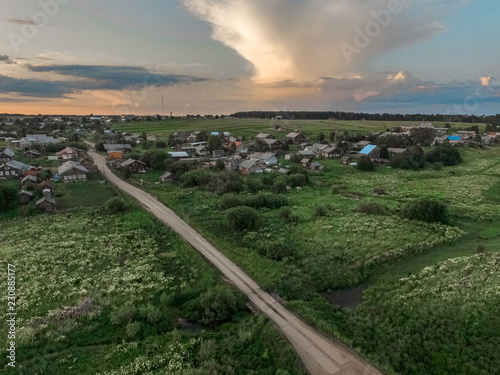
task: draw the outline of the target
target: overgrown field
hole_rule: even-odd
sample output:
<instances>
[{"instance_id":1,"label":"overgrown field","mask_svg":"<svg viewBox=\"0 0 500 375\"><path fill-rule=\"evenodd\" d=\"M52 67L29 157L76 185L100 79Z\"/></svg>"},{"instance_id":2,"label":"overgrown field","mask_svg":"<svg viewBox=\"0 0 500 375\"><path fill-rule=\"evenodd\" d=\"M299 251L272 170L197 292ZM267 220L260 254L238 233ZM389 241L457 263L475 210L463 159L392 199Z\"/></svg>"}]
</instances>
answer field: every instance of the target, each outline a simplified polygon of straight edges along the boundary
<instances>
[{"instance_id":1,"label":"overgrown field","mask_svg":"<svg viewBox=\"0 0 500 375\"><path fill-rule=\"evenodd\" d=\"M0 221L0 278L7 280L7 263L16 265L16 368L7 366L8 360L4 354L0 359L0 373L5 374L191 374L302 374L301 366L291 348L267 319L252 316L245 308L243 296L224 283L219 275L189 246L147 213L130 205L124 213L110 215L99 208L75 210L64 214L42 215ZM0 298L3 328L6 320L7 297L5 292ZM0 349L5 355L7 347L6 329L2 328Z\"/></svg>"},{"instance_id":2,"label":"overgrown field","mask_svg":"<svg viewBox=\"0 0 500 375\"><path fill-rule=\"evenodd\" d=\"M250 274L268 291L276 292L287 300L290 307L311 323L349 343L391 374L495 374L500 358L494 348L500 341L498 330L488 329L490 322L497 323L493 307L500 304L499 278L484 280L478 275L495 274L500 246L500 147L487 150L459 147L464 163L458 166L411 171L380 167L374 172L365 172L341 164L339 160L320 160L326 169L320 175L305 171L298 164L290 163L291 175L267 174L243 177L224 171L189 171L173 184L157 185L158 171L132 178L132 184L139 178L144 180L143 187L175 210ZM447 206L447 217L445 223L428 223L404 218L405 206L425 198L435 199ZM329 305L319 293L365 284L364 302L354 312ZM464 278L460 266L470 261L468 285L471 295L489 287L488 299L471 297L471 304L466 306L454 299L444 298L447 289L457 291ZM433 294L415 292L407 284L411 277L421 280L420 287L434 291L427 282L429 269L437 270L432 282L442 286ZM481 329L475 329L474 323L478 316ZM492 266L486 271L480 262Z\"/></svg>"}]
</instances>

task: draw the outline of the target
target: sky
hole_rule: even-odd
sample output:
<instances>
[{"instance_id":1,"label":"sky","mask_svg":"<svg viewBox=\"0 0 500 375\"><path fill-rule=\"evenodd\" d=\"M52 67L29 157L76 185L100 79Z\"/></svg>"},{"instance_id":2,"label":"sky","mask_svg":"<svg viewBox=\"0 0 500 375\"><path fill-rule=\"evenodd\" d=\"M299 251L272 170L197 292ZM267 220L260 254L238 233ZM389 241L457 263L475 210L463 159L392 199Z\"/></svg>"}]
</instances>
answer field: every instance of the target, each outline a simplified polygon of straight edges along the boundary
<instances>
[{"instance_id":1,"label":"sky","mask_svg":"<svg viewBox=\"0 0 500 375\"><path fill-rule=\"evenodd\" d=\"M500 29L498 0L119 0L0 0L0 113L106 115L145 114L230 114L239 111L263 110L270 111L346 111L380 113L428 113L489 115L500 113Z\"/></svg>"}]
</instances>

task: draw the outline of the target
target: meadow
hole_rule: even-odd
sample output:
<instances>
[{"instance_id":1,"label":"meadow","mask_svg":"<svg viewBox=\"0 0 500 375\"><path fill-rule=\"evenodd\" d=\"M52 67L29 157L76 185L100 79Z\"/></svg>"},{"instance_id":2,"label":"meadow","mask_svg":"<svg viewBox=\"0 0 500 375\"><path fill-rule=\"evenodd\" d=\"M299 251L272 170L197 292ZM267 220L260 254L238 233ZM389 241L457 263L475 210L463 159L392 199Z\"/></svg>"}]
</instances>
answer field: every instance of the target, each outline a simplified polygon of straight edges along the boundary
<instances>
[{"instance_id":1,"label":"meadow","mask_svg":"<svg viewBox=\"0 0 500 375\"><path fill-rule=\"evenodd\" d=\"M288 177L268 174L246 177L230 176L224 171L194 172L172 184L155 184L161 171L152 171L130 180L134 185L142 178L144 188L174 210L244 269L265 289L285 298L287 306L324 332L340 339L359 351L390 374L495 374L500 358L494 348L500 341L499 333L492 328L497 319L493 307L499 305L500 291L496 272L500 247L500 148L495 146L487 150L459 146L464 163L458 166L435 169L429 166L420 172L381 167L374 172L365 172L341 164L339 160L320 160L326 168L320 175L305 171L296 163L284 161L294 172ZM448 223L426 223L402 218L403 206L422 198L435 198L447 205ZM366 286L362 303L355 311L330 305L321 294L360 285ZM229 212L236 206L249 207L257 212L258 220L251 229L239 230L228 222ZM242 127L227 127L233 134L250 136L263 131L261 124L271 128L273 120L236 120L230 121ZM340 125L338 131L366 132L385 130L390 124L360 122ZM329 122L292 122L307 133L327 132ZM284 197L279 204L274 201L276 186L282 182L294 188L277 196ZM194 124L184 122L185 130L206 130L199 127L213 120L193 120ZM485 287L490 291L485 299L479 295ZM368 205L378 208L373 212L361 210ZM452 123L452 128L459 129L461 125ZM131 127L128 132L140 132ZM459 289L464 283L464 295ZM480 277L487 274L493 278Z\"/></svg>"},{"instance_id":2,"label":"meadow","mask_svg":"<svg viewBox=\"0 0 500 375\"><path fill-rule=\"evenodd\" d=\"M7 367L7 356L0 357L0 373L5 374L170 374L174 375L219 374L305 374L292 349L274 326L261 316L253 316L245 307L242 295L223 282L219 274L205 262L197 252L154 218L131 202L127 202L123 212L112 214L102 207L76 208L64 213L13 218L1 221L0 244L0 277L6 280L7 262L16 266L16 368ZM2 329L0 349L6 353L7 337ZM7 306L6 294L0 300L1 306Z\"/></svg>"}]
</instances>

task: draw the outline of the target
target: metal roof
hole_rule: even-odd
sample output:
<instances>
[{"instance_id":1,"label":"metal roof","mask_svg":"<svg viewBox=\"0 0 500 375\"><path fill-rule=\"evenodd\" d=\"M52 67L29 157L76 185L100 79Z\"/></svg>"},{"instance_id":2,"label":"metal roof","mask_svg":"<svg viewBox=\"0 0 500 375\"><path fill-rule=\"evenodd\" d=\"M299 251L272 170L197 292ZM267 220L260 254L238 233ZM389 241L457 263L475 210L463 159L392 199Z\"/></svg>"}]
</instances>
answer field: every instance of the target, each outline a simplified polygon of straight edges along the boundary
<instances>
[{"instance_id":1,"label":"metal roof","mask_svg":"<svg viewBox=\"0 0 500 375\"><path fill-rule=\"evenodd\" d=\"M367 146L363 148L360 152L360 154L367 155L371 153L377 146L375 145L367 145Z\"/></svg>"},{"instance_id":2,"label":"metal roof","mask_svg":"<svg viewBox=\"0 0 500 375\"><path fill-rule=\"evenodd\" d=\"M459 136L448 136L448 138L447 136L448 140L453 141L460 141L461 139L461 137Z\"/></svg>"},{"instance_id":3,"label":"metal roof","mask_svg":"<svg viewBox=\"0 0 500 375\"><path fill-rule=\"evenodd\" d=\"M170 155L175 158L188 158L189 156L189 154L185 152L169 152Z\"/></svg>"},{"instance_id":4,"label":"metal roof","mask_svg":"<svg viewBox=\"0 0 500 375\"><path fill-rule=\"evenodd\" d=\"M60 175L69 171L73 169L75 169L81 172L89 173L87 169L79 163L73 162L74 161L69 161L64 163L59 167L58 168L58 174L60 174Z\"/></svg>"}]
</instances>

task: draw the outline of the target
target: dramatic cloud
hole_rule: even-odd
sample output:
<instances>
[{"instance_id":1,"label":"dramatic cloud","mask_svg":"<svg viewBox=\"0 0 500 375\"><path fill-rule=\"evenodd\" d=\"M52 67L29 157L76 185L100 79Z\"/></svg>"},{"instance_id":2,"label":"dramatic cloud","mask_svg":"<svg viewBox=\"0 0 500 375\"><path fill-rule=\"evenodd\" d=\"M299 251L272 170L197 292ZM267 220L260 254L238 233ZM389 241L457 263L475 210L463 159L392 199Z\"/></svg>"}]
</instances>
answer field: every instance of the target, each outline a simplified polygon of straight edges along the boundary
<instances>
[{"instance_id":1,"label":"dramatic cloud","mask_svg":"<svg viewBox=\"0 0 500 375\"><path fill-rule=\"evenodd\" d=\"M446 30L440 21L450 12L467 4L471 0L346 0L342 1L320 0L181 0L192 13L211 24L213 29L212 37L238 52L254 66L254 79L259 82L296 81L318 81L322 77L340 77L366 70L367 61L390 50L409 46L429 39Z\"/></svg>"},{"instance_id":2,"label":"dramatic cloud","mask_svg":"<svg viewBox=\"0 0 500 375\"><path fill-rule=\"evenodd\" d=\"M85 85L93 89L108 90L134 89L136 88L140 89L144 87L156 87L184 83L188 83L205 80L202 78L184 75L165 74L160 72L150 71L142 67L118 66L88 65L43 65L39 66L27 65L26 68L33 72L50 72L79 79L83 79L87 80Z\"/></svg>"},{"instance_id":3,"label":"dramatic cloud","mask_svg":"<svg viewBox=\"0 0 500 375\"><path fill-rule=\"evenodd\" d=\"M7 64L15 64L15 62L10 59L9 56L5 55L0 55L0 62L3 62Z\"/></svg>"},{"instance_id":4,"label":"dramatic cloud","mask_svg":"<svg viewBox=\"0 0 500 375\"><path fill-rule=\"evenodd\" d=\"M203 79L190 76L156 73L141 67L113 66L56 65L44 66L37 66L28 65L24 67L32 72L54 73L72 78L66 80L58 79L51 80L15 78L0 74L0 94L14 94L28 97L49 98L64 98L71 94L76 94L86 90L142 90L146 88L159 87L203 81Z\"/></svg>"}]
</instances>

